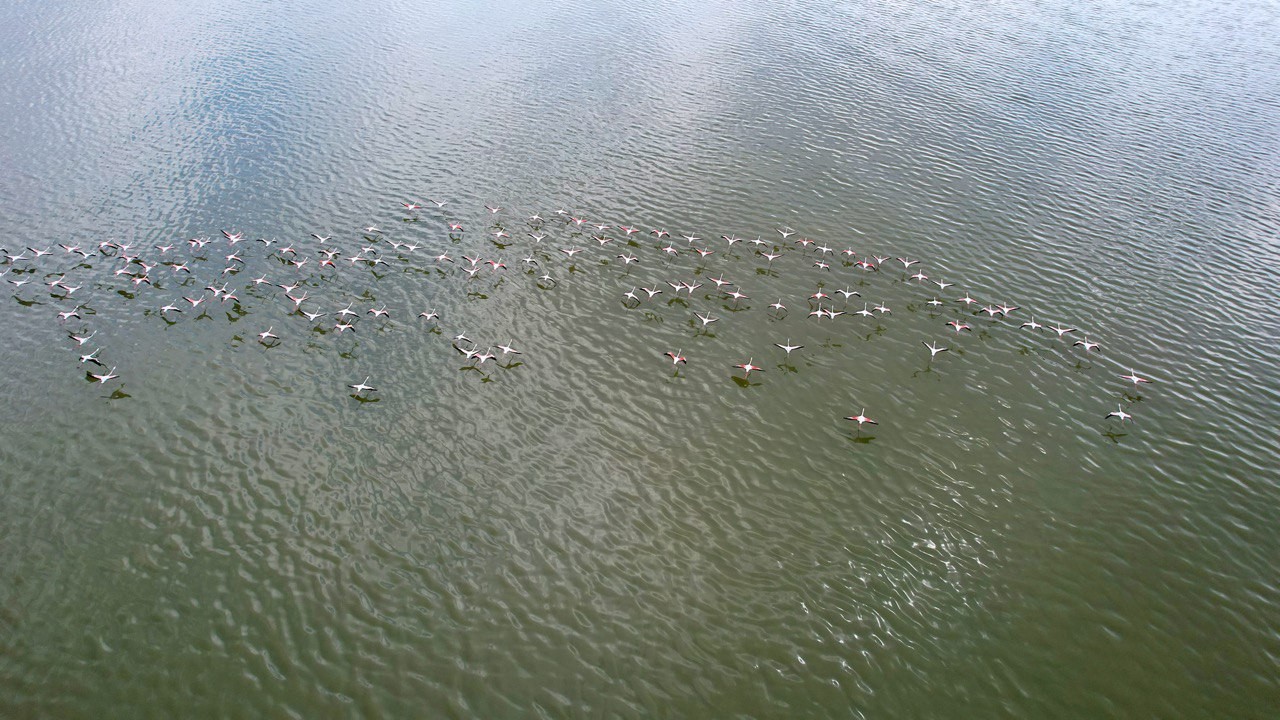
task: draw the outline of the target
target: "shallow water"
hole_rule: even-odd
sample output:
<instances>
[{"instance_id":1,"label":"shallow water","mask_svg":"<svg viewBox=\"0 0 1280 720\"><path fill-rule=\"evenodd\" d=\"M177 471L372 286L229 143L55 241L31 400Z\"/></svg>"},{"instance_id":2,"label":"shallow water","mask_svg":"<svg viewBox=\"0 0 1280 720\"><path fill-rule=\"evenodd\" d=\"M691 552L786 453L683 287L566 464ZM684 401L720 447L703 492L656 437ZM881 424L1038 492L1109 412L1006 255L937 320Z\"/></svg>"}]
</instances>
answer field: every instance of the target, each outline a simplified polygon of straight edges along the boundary
<instances>
[{"instance_id":1,"label":"shallow water","mask_svg":"<svg viewBox=\"0 0 1280 720\"><path fill-rule=\"evenodd\" d=\"M6 331L0 483L1 714L16 716L384 715L515 716L1271 717L1277 704L1277 433L1280 103L1279 12L1268 4L1074 3L902 6L889 3L352 5L317 0L264 10L255 3L16 3L0 11L0 247L55 251L10 264L0 323ZM102 241L130 244L147 261L194 258L190 277L158 264L149 288L112 274L123 262ZM511 342L523 355L473 369L449 342L460 331L482 346ZM163 318L158 309L218 280L241 299ZM316 232L347 259L367 245L389 265L320 269ZM861 292L834 321L807 316L818 286ZM305 322L278 289L249 283L261 274L300 286L323 321ZM76 358L94 346L121 377L94 384ZM1020 309L996 322L955 301L965 294ZM1032 317L1082 329L1063 340L1017 327ZM556 210L612 226L604 249ZM783 254L773 263L720 235L766 239ZM738 304L713 291L712 277L730 279L750 297ZM506 262L467 280L463 254ZM646 284L666 292L632 309L622 293ZM356 331L333 332L333 313L353 302ZM831 246L824 272L797 237ZM311 264L294 269L275 250L292 243ZM651 229L666 227L681 255L667 258ZM918 269L956 285L941 291L907 277ZM238 248L244 269L220 280L225 255ZM874 254L892 258L870 273L848 263ZM859 431L843 418L863 410L880 424ZM893 309L870 320L853 314L863 301ZM678 301L664 281L704 283ZM62 272L78 290L65 300L51 283ZM1086 333L1103 351L1090 355L1070 343ZM1137 389L1119 376L1133 371L1157 381ZM369 376L376 389L355 399L349 386ZM681 233L716 252L700 262ZM59 323L56 313L81 304L84 317ZM929 363L924 340L952 347ZM247 241L229 249L222 230L245 232ZM699 335L695 311L720 318ZM92 251L82 264L58 242ZM663 351L687 355L677 375ZM66 336L96 331L83 350ZM765 369L737 382L748 359ZM774 345L804 344L788 361ZM1105 419L1120 404L1134 420Z\"/></svg>"}]
</instances>

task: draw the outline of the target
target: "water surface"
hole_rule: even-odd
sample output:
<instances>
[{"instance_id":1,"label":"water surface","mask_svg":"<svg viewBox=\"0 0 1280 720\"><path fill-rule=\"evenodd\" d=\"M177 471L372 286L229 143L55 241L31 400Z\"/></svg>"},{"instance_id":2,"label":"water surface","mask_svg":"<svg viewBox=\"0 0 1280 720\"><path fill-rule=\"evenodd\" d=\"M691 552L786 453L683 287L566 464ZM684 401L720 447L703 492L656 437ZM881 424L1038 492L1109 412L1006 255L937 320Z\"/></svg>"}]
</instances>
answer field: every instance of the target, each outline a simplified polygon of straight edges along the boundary
<instances>
[{"instance_id":1,"label":"water surface","mask_svg":"<svg viewBox=\"0 0 1280 720\"><path fill-rule=\"evenodd\" d=\"M0 309L4 367L0 508L3 714L17 717L142 716L456 716L1272 717L1277 704L1277 400L1280 64L1276 8L1258 3L747 3L305 3L266 8L245 1L186 6L137 3L15 3L0 12L0 247L55 249L56 255L13 262ZM189 237L216 239L191 279L157 267L161 288L131 288L103 240L190 254ZM949 283L940 311L892 260L868 274L835 258L825 275L782 228L837 248L911 259ZM274 289L249 285L260 273L305 280L315 310L387 305L392 319L361 318L354 334L314 331ZM243 301L165 323L157 309L217 278L227 252L221 229L246 233L244 271L228 279ZM804 298L822 283L894 308L879 319L810 320ZM560 208L594 222L640 226L632 269L555 213ZM316 273L315 232L349 255L371 241L369 224L389 266ZM519 366L472 371L448 341L455 333L524 350ZM122 378L91 384L67 333L92 331ZM681 305L668 293L634 311L621 302L631 286L699 278L708 286ZM665 260L650 228L703 236L718 255ZM1016 326L1031 316L1086 329L1100 356ZM504 259L509 270L472 280L429 259L440 252ZM301 271L272 258L258 237L296 244L314 259ZM1021 307L1000 324L964 312L956 296ZM765 238L787 252L773 267L720 234ZM722 273L752 297L739 305L707 292ZM86 285L64 301L43 284L64 272ZM547 247L533 248L526 215L546 217ZM554 282L539 282L518 260L533 249ZM742 388L731 366L751 359L766 369ZM379 389L360 403L346 386L369 375ZM843 417L864 410L881 424L858 433ZM694 311L718 315L712 335L695 335ZM55 315L82 302L94 313L65 326ZM787 364L773 344L788 338L806 346ZM660 353L679 348L690 360L677 376ZM502 250L485 233L496 220L514 236ZM95 250L82 268L57 242ZM1158 381L1138 389L1118 377L1131 369ZM976 332L947 335L951 318L970 318ZM954 347L928 364L925 339ZM1132 424L1103 418L1118 403L1134 415ZM388 240L423 245L414 253L391 253ZM440 310L439 335L415 315ZM282 338L271 348L254 337L269 326ZM574 264L556 249L586 247Z\"/></svg>"}]
</instances>

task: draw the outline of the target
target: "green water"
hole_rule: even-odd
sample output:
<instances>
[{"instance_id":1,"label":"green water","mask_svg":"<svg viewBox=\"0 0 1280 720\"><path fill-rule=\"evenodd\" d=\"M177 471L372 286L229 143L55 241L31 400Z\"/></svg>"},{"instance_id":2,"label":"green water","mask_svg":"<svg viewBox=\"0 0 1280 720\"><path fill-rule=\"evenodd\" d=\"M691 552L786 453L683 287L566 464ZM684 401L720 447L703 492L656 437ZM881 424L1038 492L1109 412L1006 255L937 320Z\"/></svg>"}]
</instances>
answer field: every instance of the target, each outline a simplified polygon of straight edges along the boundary
<instances>
[{"instance_id":1,"label":"green water","mask_svg":"<svg viewBox=\"0 0 1280 720\"><path fill-rule=\"evenodd\" d=\"M292 6L20 3L0 11L0 226L5 262L0 508L0 715L7 717L1274 717L1277 690L1277 368L1279 13L1268 5L752 3L351 5L315 0ZM623 294L641 286L664 292L637 305ZM501 355L480 364L458 352L473 346ZM333 328L344 306L357 313L350 332ZM223 303L207 288L226 284L239 299ZM990 304L1019 306L1005 318L980 312ZM1030 319L1077 332L1024 329ZM98 347L105 367L76 361ZM930 361L926 341L951 348Z\"/></svg>"}]
</instances>

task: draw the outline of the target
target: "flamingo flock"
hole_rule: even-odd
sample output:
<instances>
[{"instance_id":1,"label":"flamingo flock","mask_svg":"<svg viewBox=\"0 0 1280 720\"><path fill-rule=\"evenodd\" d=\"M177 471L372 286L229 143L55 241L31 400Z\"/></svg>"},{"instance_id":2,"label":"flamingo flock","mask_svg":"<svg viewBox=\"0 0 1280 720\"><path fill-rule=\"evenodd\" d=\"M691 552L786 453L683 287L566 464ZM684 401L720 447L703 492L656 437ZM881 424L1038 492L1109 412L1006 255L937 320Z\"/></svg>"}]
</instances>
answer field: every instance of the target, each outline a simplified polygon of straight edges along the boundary
<instances>
[{"instance_id":1,"label":"flamingo flock","mask_svg":"<svg viewBox=\"0 0 1280 720\"><path fill-rule=\"evenodd\" d=\"M939 295L956 284L932 275L920 258L882 256L863 248L835 248L785 227L750 239L724 233L716 243L689 232L675 237L665 229L596 221L562 209L544 219L540 213L514 218L500 205L486 205L480 229L488 247L476 241L468 220L445 211L448 201L398 201L400 221L439 225L430 240L417 244L400 241L373 223L343 239L317 232L299 240L250 239L240 230L222 230L219 237L195 237L142 247L133 242L105 240L0 251L0 277L12 285L17 302L34 310L45 310L36 297L46 293L56 304L49 320L62 324L90 383L125 382L114 365L107 369L110 348L91 345L98 331L88 322L113 295L142 299L155 321L173 325L190 318L210 318L209 309L216 306L243 316L258 301L278 304L290 322L307 325L319 334L359 333L365 323L385 322L393 317L414 317L438 335L447 321L435 307L405 308L351 297L348 286L334 280L357 271L379 280L396 264L477 281L500 274L519 274L543 290L555 290L564 274L592 266L619 273L619 298L624 313L659 303L713 302L734 313L751 301L751 287L725 278L730 271L779 277L788 256L801 258L785 271L817 289L769 303L766 309L778 320L797 306L815 323L854 323L888 316L894 311L885 301L864 298L861 292L879 283L903 283L920 294L919 305L939 317L938 338L920 338L930 364L950 348L937 340L972 332L977 320L1034 334L1046 334L1069 350L1091 357L1102 353L1102 345L1072 325L1037 323L1034 313L1017 325L1006 321L1021 308L1003 301L983 303L966 292L949 298ZM482 369L487 362L512 370L524 362L513 338L483 347L460 331L450 343L467 368ZM766 371L750 357L726 369L746 388L752 374ZM693 343L720 319L708 310L692 312ZM683 347L661 352L677 375L692 362ZM354 399L365 401L378 391L367 378L346 385ZM267 348L284 342L273 323L252 335ZM845 419L856 424L855 432L880 424L862 409ZM781 350L785 362L805 347L788 339L769 344ZM1137 388L1154 381L1128 368L1118 377ZM1103 419L1129 423L1134 417L1121 403ZM505 261L516 244L524 256L511 267ZM632 276L652 266L647 282ZM1131 407L1138 397L1124 394ZM843 288L828 290L832 280Z\"/></svg>"}]
</instances>

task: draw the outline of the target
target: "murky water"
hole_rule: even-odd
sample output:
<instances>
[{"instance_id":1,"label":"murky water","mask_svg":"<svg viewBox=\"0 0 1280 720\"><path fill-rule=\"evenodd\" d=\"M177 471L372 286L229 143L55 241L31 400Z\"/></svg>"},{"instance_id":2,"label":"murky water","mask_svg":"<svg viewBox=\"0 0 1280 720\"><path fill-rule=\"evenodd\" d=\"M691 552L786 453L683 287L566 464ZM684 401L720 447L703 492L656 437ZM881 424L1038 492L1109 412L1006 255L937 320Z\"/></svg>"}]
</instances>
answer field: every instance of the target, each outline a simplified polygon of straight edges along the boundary
<instances>
[{"instance_id":1,"label":"murky water","mask_svg":"<svg viewBox=\"0 0 1280 720\"><path fill-rule=\"evenodd\" d=\"M232 1L191 7L138 3L17 3L0 10L0 245L6 249L0 463L0 714L17 717L196 716L1159 717L1273 717L1280 700L1277 579L1280 223L1280 10L1253 3L742 4L656 3L343 4L317 0L277 8ZM457 348L498 353L481 364ZM1032 319L1077 333L1020 327ZM355 328L334 329L345 306ZM979 310L1016 304L1007 318Z\"/></svg>"}]
</instances>

